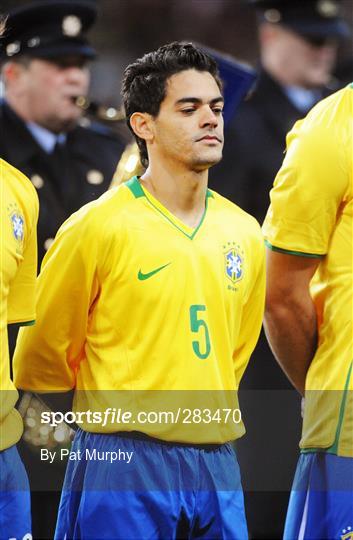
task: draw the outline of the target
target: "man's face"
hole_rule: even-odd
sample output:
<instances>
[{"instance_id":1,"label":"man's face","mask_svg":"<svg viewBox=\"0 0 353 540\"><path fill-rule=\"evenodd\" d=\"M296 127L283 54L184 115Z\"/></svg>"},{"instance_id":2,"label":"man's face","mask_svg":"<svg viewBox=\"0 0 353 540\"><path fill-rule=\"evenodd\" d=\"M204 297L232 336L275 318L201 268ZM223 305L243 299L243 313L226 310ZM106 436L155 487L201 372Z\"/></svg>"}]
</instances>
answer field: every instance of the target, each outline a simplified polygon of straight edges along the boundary
<instances>
[{"instance_id":1,"label":"man's face","mask_svg":"<svg viewBox=\"0 0 353 540\"><path fill-rule=\"evenodd\" d=\"M273 36L269 43L272 49L271 53L277 55L282 65L283 72L287 73L287 78L290 84L299 86L310 89L319 87L325 85L330 81L336 60L337 47L337 43L329 40L323 40L318 44L312 43L300 35L284 27L279 25L275 28Z\"/></svg>"},{"instance_id":2,"label":"man's face","mask_svg":"<svg viewBox=\"0 0 353 540\"><path fill-rule=\"evenodd\" d=\"M154 120L154 137L153 144L157 152L172 163L185 165L190 170L200 171L206 169L219 162L222 156L223 140L223 118L222 114L223 100L219 87L211 74L207 72L200 72L193 69L189 69L175 74L168 79L166 85L166 96L161 104L159 114Z\"/></svg>"},{"instance_id":3,"label":"man's face","mask_svg":"<svg viewBox=\"0 0 353 540\"><path fill-rule=\"evenodd\" d=\"M54 60L32 59L27 66L22 66L16 83L27 110L30 120L56 133L68 130L75 126L83 112L75 105L74 100L78 96L87 94L89 82L89 72L82 57L62 57Z\"/></svg>"}]
</instances>

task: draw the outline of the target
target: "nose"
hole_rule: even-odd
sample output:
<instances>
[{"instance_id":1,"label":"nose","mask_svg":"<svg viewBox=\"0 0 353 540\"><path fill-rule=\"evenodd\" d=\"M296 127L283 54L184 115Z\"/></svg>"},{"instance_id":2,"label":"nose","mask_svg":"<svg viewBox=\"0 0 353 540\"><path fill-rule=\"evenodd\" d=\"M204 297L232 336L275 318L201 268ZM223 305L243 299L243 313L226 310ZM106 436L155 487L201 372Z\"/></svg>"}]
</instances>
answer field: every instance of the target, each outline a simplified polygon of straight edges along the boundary
<instances>
[{"instance_id":1,"label":"nose","mask_svg":"<svg viewBox=\"0 0 353 540\"><path fill-rule=\"evenodd\" d=\"M84 67L74 66L70 66L65 69L65 77L67 81L71 84L78 84L80 85L88 83L88 72L86 68Z\"/></svg>"},{"instance_id":2,"label":"nose","mask_svg":"<svg viewBox=\"0 0 353 540\"><path fill-rule=\"evenodd\" d=\"M219 115L217 115L213 109L207 105L203 108L200 119L200 126L203 127L211 126L213 128L217 127L220 119Z\"/></svg>"}]
</instances>

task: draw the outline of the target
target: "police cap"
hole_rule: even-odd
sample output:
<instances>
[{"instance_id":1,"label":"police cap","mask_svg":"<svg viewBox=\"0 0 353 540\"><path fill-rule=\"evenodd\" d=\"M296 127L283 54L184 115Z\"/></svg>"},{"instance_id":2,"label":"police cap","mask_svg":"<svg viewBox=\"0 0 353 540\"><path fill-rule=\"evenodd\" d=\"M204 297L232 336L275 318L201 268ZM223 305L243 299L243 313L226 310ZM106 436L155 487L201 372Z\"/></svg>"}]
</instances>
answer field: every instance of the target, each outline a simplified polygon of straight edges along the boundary
<instances>
[{"instance_id":1,"label":"police cap","mask_svg":"<svg viewBox=\"0 0 353 540\"><path fill-rule=\"evenodd\" d=\"M85 34L95 21L97 14L96 4L91 0L45 0L35 1L17 8L9 12L6 21L6 26L4 34L0 40L0 59L5 60L20 55L28 55L41 58L52 58L73 55L79 55L89 59L95 57L95 50L86 39Z\"/></svg>"},{"instance_id":2,"label":"police cap","mask_svg":"<svg viewBox=\"0 0 353 540\"><path fill-rule=\"evenodd\" d=\"M348 37L350 34L349 26L342 16L341 11L340 0L250 0L250 3L254 5L260 16L259 20L277 24L282 24L290 28L297 33L308 36L325 38L334 37Z\"/></svg>"}]
</instances>

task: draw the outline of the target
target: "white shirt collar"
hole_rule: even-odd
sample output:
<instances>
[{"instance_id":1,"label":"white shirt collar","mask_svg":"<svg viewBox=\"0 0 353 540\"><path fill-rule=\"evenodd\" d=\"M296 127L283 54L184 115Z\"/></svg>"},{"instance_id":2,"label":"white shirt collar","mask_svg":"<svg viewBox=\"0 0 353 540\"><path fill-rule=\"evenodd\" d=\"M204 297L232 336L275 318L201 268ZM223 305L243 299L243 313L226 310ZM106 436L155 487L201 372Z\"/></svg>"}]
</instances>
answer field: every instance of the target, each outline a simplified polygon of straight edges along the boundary
<instances>
[{"instance_id":1,"label":"white shirt collar","mask_svg":"<svg viewBox=\"0 0 353 540\"><path fill-rule=\"evenodd\" d=\"M306 89L296 86L287 86L283 88L288 98L296 108L300 111L304 113L308 112L312 107L315 104L322 98L320 90L310 90Z\"/></svg>"},{"instance_id":2,"label":"white shirt collar","mask_svg":"<svg viewBox=\"0 0 353 540\"><path fill-rule=\"evenodd\" d=\"M45 152L49 154L52 153L57 142L61 144L65 143L66 139L66 134L62 133L58 135L55 134L43 127L33 122L30 122L26 124L28 128L32 135Z\"/></svg>"}]
</instances>

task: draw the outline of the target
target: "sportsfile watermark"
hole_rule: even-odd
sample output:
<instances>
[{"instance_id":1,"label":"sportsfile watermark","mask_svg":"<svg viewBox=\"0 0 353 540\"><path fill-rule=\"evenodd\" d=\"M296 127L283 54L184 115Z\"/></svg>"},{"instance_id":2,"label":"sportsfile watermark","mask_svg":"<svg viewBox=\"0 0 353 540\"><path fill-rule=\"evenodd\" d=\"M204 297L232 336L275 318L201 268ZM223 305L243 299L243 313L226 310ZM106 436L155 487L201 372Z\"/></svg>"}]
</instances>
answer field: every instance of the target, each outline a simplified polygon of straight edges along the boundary
<instances>
[{"instance_id":1,"label":"sportsfile watermark","mask_svg":"<svg viewBox=\"0 0 353 540\"><path fill-rule=\"evenodd\" d=\"M135 424L143 425L148 424L209 424L213 423L220 424L225 424L229 423L238 424L242 422L242 416L239 408L218 408L213 410L208 408L201 409L197 408L192 409L179 407L174 411L141 411L135 412L124 410L120 408L109 407L103 411L93 411L91 410L74 412L70 411L65 413L61 412L45 411L41 412L41 423L56 427L63 422L80 425L87 424L98 425L102 427L113 424L120 426Z\"/></svg>"}]
</instances>

